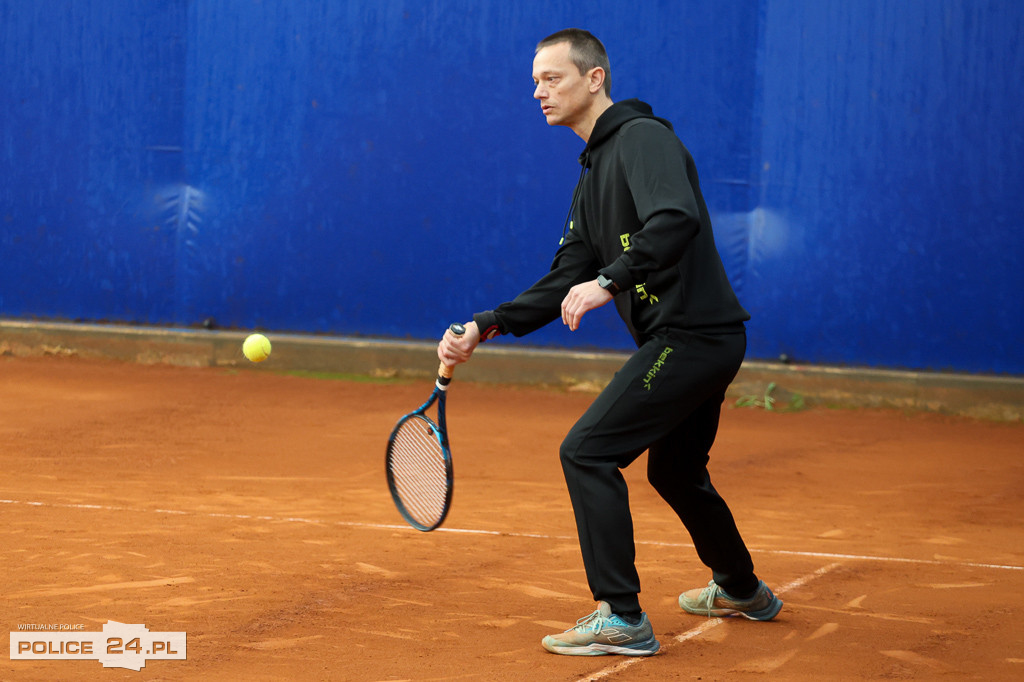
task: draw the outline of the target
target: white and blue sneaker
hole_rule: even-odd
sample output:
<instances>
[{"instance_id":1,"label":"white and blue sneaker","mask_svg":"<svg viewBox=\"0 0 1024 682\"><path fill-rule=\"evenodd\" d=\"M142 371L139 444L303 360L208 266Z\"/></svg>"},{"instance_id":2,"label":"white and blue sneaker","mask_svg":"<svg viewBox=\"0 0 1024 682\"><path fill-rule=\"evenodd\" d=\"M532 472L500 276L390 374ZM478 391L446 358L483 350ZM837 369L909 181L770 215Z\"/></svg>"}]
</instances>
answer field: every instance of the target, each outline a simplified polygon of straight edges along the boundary
<instances>
[{"instance_id":1,"label":"white and blue sneaker","mask_svg":"<svg viewBox=\"0 0 1024 682\"><path fill-rule=\"evenodd\" d=\"M693 614L711 617L726 617L739 615L751 620L762 621L772 620L781 610L784 603L760 580L758 588L753 596L747 599L738 599L731 596L712 580L706 588L699 588L682 593L679 597L679 605L683 610Z\"/></svg>"},{"instance_id":2,"label":"white and blue sneaker","mask_svg":"<svg viewBox=\"0 0 1024 682\"><path fill-rule=\"evenodd\" d=\"M649 656L655 654L660 648L646 614L642 614L639 624L631 625L618 616L612 613L608 603L601 601L598 609L589 615L578 620L576 625L562 633L543 637L542 646L550 652L565 655L590 656L614 654L632 656Z\"/></svg>"}]
</instances>

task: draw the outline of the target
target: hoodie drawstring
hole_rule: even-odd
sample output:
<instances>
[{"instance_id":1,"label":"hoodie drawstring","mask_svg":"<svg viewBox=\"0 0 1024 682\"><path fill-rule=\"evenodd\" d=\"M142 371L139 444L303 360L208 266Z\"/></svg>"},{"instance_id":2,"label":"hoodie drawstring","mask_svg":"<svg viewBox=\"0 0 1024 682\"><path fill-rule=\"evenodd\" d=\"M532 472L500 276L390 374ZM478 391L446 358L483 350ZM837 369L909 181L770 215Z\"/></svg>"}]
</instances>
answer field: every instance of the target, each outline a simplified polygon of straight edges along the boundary
<instances>
[{"instance_id":1,"label":"hoodie drawstring","mask_svg":"<svg viewBox=\"0 0 1024 682\"><path fill-rule=\"evenodd\" d=\"M584 152L580 161L582 166L580 174L572 196L571 204L563 225L562 235L559 241L559 246L563 245L568 230L571 230L573 223L572 218L581 193L582 184L589 165L589 152Z\"/></svg>"}]
</instances>

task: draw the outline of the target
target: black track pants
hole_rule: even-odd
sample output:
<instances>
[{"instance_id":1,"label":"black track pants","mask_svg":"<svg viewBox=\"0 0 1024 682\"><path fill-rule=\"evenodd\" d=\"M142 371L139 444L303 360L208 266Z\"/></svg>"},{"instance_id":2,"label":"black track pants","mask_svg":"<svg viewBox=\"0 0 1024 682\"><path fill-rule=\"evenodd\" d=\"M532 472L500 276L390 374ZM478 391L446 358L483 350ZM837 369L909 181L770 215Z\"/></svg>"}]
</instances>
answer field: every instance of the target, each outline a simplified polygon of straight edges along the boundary
<instances>
[{"instance_id":1,"label":"black track pants","mask_svg":"<svg viewBox=\"0 0 1024 682\"><path fill-rule=\"evenodd\" d=\"M716 435L725 390L738 371L745 352L746 334L708 335L675 331L656 336L637 350L571 430L561 445L560 457L574 511L587 578L595 600L606 600L615 612L639 611L639 579L635 566L635 548L627 487L620 471L648 449L648 480L682 520L703 563L712 569L714 580L729 593L745 596L758 586L750 556L727 506L712 485L707 471L708 455Z\"/></svg>"}]
</instances>

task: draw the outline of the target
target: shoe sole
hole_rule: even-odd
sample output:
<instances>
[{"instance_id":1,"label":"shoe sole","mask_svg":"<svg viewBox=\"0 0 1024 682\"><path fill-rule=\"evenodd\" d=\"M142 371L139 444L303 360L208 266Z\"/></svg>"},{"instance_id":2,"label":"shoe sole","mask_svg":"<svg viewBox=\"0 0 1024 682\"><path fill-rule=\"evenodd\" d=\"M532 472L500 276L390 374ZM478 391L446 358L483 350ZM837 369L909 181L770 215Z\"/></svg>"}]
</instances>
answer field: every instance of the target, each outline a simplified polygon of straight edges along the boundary
<instances>
[{"instance_id":1,"label":"shoe sole","mask_svg":"<svg viewBox=\"0 0 1024 682\"><path fill-rule=\"evenodd\" d=\"M614 645L595 643L585 646L564 646L557 640L546 637L542 640L542 646L549 652L561 655L586 656L615 655L621 655L637 657L650 656L660 651L660 643L655 639L648 640L637 644L633 647L623 647Z\"/></svg>"}]
</instances>

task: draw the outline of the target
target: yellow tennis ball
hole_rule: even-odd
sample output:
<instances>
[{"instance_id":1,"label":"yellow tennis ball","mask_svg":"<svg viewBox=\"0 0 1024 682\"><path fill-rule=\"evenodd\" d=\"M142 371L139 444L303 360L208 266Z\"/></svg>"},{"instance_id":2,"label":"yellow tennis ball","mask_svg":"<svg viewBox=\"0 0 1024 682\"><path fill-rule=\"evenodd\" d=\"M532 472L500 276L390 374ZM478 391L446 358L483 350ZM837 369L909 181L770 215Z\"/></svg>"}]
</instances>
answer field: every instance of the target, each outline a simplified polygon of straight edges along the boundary
<instances>
[{"instance_id":1,"label":"yellow tennis ball","mask_svg":"<svg viewBox=\"0 0 1024 682\"><path fill-rule=\"evenodd\" d=\"M271 344L268 338L262 334L256 333L247 337L243 343L242 349L244 354L247 359L253 362L261 362L267 359L271 352Z\"/></svg>"}]
</instances>

